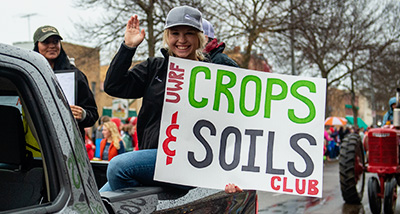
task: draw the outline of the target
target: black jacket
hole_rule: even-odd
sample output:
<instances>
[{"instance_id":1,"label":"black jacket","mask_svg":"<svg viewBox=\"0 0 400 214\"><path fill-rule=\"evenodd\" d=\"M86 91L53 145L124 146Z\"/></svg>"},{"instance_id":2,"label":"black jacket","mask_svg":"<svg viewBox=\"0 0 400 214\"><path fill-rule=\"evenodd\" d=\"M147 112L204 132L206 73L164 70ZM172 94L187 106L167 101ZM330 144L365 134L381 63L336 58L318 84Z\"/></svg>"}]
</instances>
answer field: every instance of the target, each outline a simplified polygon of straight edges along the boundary
<instances>
[{"instance_id":1,"label":"black jacket","mask_svg":"<svg viewBox=\"0 0 400 214\"><path fill-rule=\"evenodd\" d=\"M97 107L93 94L89 87L87 78L84 73L75 67L76 66L71 65L72 67L76 69L77 81L77 96L75 100L76 105L82 107L86 112L86 116L84 120L78 121L78 125L81 133L84 138L85 133L84 128L93 126L95 124L99 117L97 109Z\"/></svg>"},{"instance_id":2,"label":"black jacket","mask_svg":"<svg viewBox=\"0 0 400 214\"><path fill-rule=\"evenodd\" d=\"M111 96L122 98L143 98L142 106L138 115L137 128L138 139L139 145L139 149L156 149L158 145L158 140L159 136L161 116L163 104L168 61L169 56L165 49L160 49L164 57L159 57L149 58L145 61L136 65L131 69L129 70L132 62L132 58L135 54L136 48L130 48L122 44L118 52L113 59L107 72L104 84L104 91Z\"/></svg>"},{"instance_id":3,"label":"black jacket","mask_svg":"<svg viewBox=\"0 0 400 214\"><path fill-rule=\"evenodd\" d=\"M75 70L76 77L77 91L77 95L75 98L75 105L82 107L86 112L86 116L84 120L78 121L78 125L83 138L84 140L85 133L84 128L93 126L99 118L97 107L93 94L89 87L87 78L84 73L74 66L70 62L65 52L61 46L61 51L59 56L57 58L54 67L53 71L60 70ZM34 51L39 52L36 43Z\"/></svg>"},{"instance_id":4,"label":"black jacket","mask_svg":"<svg viewBox=\"0 0 400 214\"><path fill-rule=\"evenodd\" d=\"M225 48L225 43L222 42L218 44L218 43L217 39L214 39L208 43L205 49L205 52L211 60L211 62L216 64L225 65L236 67L239 67L237 63L232 59L230 58L225 54L223 52Z\"/></svg>"}]
</instances>

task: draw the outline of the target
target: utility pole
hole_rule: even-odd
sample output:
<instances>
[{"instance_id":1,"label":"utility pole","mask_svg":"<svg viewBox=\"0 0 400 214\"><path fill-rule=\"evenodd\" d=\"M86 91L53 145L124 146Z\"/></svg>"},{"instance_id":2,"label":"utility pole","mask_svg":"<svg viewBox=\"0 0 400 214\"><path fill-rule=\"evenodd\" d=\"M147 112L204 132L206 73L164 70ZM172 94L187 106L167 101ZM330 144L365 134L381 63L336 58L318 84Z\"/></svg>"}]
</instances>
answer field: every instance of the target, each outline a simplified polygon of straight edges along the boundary
<instances>
[{"instance_id":1,"label":"utility pole","mask_svg":"<svg viewBox=\"0 0 400 214\"><path fill-rule=\"evenodd\" d=\"M370 78L371 80L370 84L371 88L370 86L371 93L370 91L371 95L371 102L373 122L373 127L375 128L376 124L377 126L376 109L376 101L374 88L374 84L373 80L374 80L373 72L371 69L370 75L372 76Z\"/></svg>"},{"instance_id":2,"label":"utility pole","mask_svg":"<svg viewBox=\"0 0 400 214\"><path fill-rule=\"evenodd\" d=\"M290 31L291 49L291 59L292 75L295 75L296 73L295 68L295 64L294 47L294 24L293 7L293 0L290 0L290 5L291 9L290 12Z\"/></svg>"},{"instance_id":3,"label":"utility pole","mask_svg":"<svg viewBox=\"0 0 400 214\"><path fill-rule=\"evenodd\" d=\"M37 13L31 13L23 15L22 14L21 18L27 18L28 22L28 38L31 38L32 34L31 36L30 27L30 17L33 16L37 15Z\"/></svg>"}]
</instances>

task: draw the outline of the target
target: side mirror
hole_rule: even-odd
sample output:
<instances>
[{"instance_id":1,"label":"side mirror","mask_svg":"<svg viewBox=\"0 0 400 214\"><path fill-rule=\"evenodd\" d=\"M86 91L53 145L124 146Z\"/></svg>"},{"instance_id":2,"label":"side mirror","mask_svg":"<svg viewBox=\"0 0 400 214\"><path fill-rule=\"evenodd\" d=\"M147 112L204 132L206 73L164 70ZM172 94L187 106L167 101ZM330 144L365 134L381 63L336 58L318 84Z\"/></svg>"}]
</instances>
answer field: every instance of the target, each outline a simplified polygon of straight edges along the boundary
<instances>
[{"instance_id":1,"label":"side mirror","mask_svg":"<svg viewBox=\"0 0 400 214\"><path fill-rule=\"evenodd\" d=\"M397 88L396 93L396 108L393 109L393 123L394 127L400 127L400 105L399 100L400 88Z\"/></svg>"},{"instance_id":2,"label":"side mirror","mask_svg":"<svg viewBox=\"0 0 400 214\"><path fill-rule=\"evenodd\" d=\"M400 88L397 88L396 91L396 108L400 108L400 100L399 102L400 96Z\"/></svg>"},{"instance_id":3,"label":"side mirror","mask_svg":"<svg viewBox=\"0 0 400 214\"><path fill-rule=\"evenodd\" d=\"M397 108L393 109L393 123L394 127L400 127L400 108Z\"/></svg>"}]
</instances>

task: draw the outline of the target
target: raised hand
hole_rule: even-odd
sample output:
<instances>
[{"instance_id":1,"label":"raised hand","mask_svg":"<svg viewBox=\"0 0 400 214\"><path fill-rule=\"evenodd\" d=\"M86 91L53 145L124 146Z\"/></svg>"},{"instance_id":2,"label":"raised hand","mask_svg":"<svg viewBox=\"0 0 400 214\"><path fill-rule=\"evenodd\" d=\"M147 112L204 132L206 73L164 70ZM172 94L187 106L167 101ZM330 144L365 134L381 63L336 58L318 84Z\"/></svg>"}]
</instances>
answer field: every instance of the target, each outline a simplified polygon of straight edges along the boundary
<instances>
[{"instance_id":1,"label":"raised hand","mask_svg":"<svg viewBox=\"0 0 400 214\"><path fill-rule=\"evenodd\" d=\"M136 15L132 16L131 17L128 21L126 26L126 30L124 40L125 38L125 44L129 47L137 47L144 39L145 35L145 31L144 29L140 29L140 23L137 15L135 14Z\"/></svg>"}]
</instances>

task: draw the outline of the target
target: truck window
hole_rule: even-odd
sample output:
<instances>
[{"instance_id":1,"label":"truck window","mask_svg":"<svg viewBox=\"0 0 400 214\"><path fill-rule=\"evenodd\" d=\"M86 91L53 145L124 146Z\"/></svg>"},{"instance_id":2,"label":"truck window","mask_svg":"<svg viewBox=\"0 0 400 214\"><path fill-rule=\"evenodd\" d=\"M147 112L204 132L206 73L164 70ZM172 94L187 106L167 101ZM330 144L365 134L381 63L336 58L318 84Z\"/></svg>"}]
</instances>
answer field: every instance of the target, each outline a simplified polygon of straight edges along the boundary
<instances>
[{"instance_id":1,"label":"truck window","mask_svg":"<svg viewBox=\"0 0 400 214\"><path fill-rule=\"evenodd\" d=\"M45 139L38 134L42 128L36 125L41 122L37 120L37 116L33 117L39 110L31 107L35 105L32 94L27 94L28 90L26 84L19 82L23 79L5 75L0 67L0 133L2 137L0 141L0 211L5 211L17 209L23 209L32 210L39 207L54 200L58 193L54 178L53 166L49 166L46 162L45 152L42 148L40 139Z\"/></svg>"}]
</instances>

